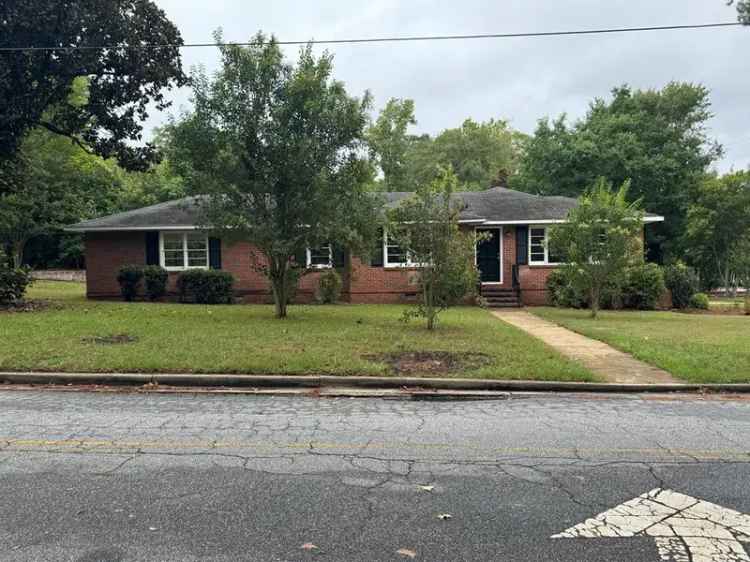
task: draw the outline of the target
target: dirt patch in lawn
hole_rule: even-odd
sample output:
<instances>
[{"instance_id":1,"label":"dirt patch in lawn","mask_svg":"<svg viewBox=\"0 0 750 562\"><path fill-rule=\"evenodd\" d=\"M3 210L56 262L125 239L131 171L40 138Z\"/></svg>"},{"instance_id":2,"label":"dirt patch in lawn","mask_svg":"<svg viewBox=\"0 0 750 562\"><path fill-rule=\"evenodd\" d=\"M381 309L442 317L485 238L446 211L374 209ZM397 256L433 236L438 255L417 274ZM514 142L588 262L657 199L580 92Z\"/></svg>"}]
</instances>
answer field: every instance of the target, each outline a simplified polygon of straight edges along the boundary
<instances>
[{"instance_id":1,"label":"dirt patch in lawn","mask_svg":"<svg viewBox=\"0 0 750 562\"><path fill-rule=\"evenodd\" d=\"M97 336L82 338L82 342L87 343L91 343L101 345L119 345L133 343L138 341L137 337L126 334L112 334L114 335L101 336Z\"/></svg>"},{"instance_id":2,"label":"dirt patch in lawn","mask_svg":"<svg viewBox=\"0 0 750 562\"><path fill-rule=\"evenodd\" d=\"M467 370L476 369L492 363L492 358L488 355L480 353L460 353L436 351L432 352L408 352L367 355L363 357L369 361L387 363L396 374L442 374L455 373Z\"/></svg>"},{"instance_id":3,"label":"dirt patch in lawn","mask_svg":"<svg viewBox=\"0 0 750 562\"><path fill-rule=\"evenodd\" d=\"M63 307L57 303L44 300L28 300L4 305L0 305L0 314L5 313L28 313L39 312L51 309L57 310Z\"/></svg>"}]
</instances>

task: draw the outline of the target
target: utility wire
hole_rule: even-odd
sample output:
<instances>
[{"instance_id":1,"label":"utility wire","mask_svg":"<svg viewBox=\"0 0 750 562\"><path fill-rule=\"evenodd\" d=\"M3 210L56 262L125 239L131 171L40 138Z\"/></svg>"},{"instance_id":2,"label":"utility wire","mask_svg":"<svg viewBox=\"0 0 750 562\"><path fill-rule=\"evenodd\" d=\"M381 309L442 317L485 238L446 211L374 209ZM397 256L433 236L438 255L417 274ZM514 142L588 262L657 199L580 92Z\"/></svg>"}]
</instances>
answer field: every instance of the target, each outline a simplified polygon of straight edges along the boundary
<instances>
[{"instance_id":1,"label":"utility wire","mask_svg":"<svg viewBox=\"0 0 750 562\"><path fill-rule=\"evenodd\" d=\"M744 25L738 22L721 22L703 24L612 28L540 32L446 35L358 38L322 40L296 41L275 41L280 45L321 45L375 43L415 42L435 41L522 38L604 34L680 30L690 30L712 28L734 27ZM140 50L174 48L194 48L217 47L226 45L247 46L254 46L260 44L256 41L246 42L166 44L123 45L88 46L84 45L72 46L38 46L16 47L0 47L0 52L68 51L83 50Z\"/></svg>"}]
</instances>

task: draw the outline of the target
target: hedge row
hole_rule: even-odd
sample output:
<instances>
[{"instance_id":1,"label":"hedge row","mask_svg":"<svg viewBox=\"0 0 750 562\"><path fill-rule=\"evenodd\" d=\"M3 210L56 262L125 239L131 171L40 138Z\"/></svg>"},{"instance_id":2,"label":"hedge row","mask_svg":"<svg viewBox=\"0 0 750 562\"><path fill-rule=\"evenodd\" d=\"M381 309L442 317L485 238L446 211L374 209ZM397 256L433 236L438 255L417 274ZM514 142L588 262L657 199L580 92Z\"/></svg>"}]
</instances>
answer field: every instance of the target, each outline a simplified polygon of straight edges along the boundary
<instances>
[{"instance_id":1,"label":"hedge row","mask_svg":"<svg viewBox=\"0 0 750 562\"><path fill-rule=\"evenodd\" d=\"M234 278L230 273L224 271L195 269L186 271L180 274L177 280L177 286L180 302L190 302L202 304L227 304L232 302ZM123 267L119 270L117 278L123 298L127 301L133 301L140 291L143 284L145 294L149 300L154 301L163 297L167 294L168 272L160 266L147 266L129 265Z\"/></svg>"}]
</instances>

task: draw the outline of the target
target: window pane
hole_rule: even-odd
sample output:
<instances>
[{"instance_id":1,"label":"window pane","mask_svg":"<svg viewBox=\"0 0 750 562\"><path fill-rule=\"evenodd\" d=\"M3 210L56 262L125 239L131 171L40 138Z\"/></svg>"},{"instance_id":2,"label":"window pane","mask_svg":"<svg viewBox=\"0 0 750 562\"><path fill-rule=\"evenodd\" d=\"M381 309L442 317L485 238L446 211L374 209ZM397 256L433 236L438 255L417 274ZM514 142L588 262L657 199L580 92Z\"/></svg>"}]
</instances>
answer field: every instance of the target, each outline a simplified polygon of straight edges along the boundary
<instances>
[{"instance_id":1,"label":"window pane","mask_svg":"<svg viewBox=\"0 0 750 562\"><path fill-rule=\"evenodd\" d=\"M187 234L187 240L188 250L207 250L207 238L202 234Z\"/></svg>"},{"instance_id":2,"label":"window pane","mask_svg":"<svg viewBox=\"0 0 750 562\"><path fill-rule=\"evenodd\" d=\"M530 228L530 261L537 263L545 263L545 228Z\"/></svg>"},{"instance_id":3,"label":"window pane","mask_svg":"<svg viewBox=\"0 0 750 562\"><path fill-rule=\"evenodd\" d=\"M206 250L197 251L193 250L189 250L188 255L188 267L208 267L208 254Z\"/></svg>"},{"instance_id":4,"label":"window pane","mask_svg":"<svg viewBox=\"0 0 750 562\"><path fill-rule=\"evenodd\" d=\"M310 250L310 266L317 267L327 267L331 266L331 246L330 245Z\"/></svg>"},{"instance_id":5,"label":"window pane","mask_svg":"<svg viewBox=\"0 0 750 562\"><path fill-rule=\"evenodd\" d=\"M406 252L402 250L398 245L387 245L387 262L391 264L403 264L407 263L407 256Z\"/></svg>"},{"instance_id":6,"label":"window pane","mask_svg":"<svg viewBox=\"0 0 750 562\"><path fill-rule=\"evenodd\" d=\"M183 249L177 250L165 250L164 255L164 263L165 267L184 267L184 258Z\"/></svg>"},{"instance_id":7,"label":"window pane","mask_svg":"<svg viewBox=\"0 0 750 562\"><path fill-rule=\"evenodd\" d=\"M164 250L182 251L183 247L183 236L180 234L164 234L163 236Z\"/></svg>"}]
</instances>

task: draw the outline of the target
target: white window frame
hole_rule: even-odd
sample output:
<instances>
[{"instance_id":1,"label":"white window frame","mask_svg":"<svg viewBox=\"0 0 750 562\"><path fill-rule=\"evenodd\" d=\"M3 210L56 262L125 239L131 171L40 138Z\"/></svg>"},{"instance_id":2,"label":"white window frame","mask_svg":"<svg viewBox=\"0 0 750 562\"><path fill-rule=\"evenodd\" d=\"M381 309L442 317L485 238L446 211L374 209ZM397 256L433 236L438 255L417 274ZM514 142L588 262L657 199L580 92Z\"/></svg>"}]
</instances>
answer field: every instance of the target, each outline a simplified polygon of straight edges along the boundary
<instances>
[{"instance_id":1,"label":"white window frame","mask_svg":"<svg viewBox=\"0 0 750 562\"><path fill-rule=\"evenodd\" d=\"M528 225L528 264L531 266L556 266L561 265L561 262L549 262L549 228L545 225ZM540 229L544 230L544 261L532 260L532 229Z\"/></svg>"},{"instance_id":2,"label":"white window frame","mask_svg":"<svg viewBox=\"0 0 750 562\"><path fill-rule=\"evenodd\" d=\"M385 268L413 268L420 267L420 265L412 261L410 254L407 250L406 253L406 262L389 262L388 257L388 236L386 231L384 231L383 240L383 262ZM398 246L397 244L393 244L394 246Z\"/></svg>"},{"instance_id":3,"label":"white window frame","mask_svg":"<svg viewBox=\"0 0 750 562\"><path fill-rule=\"evenodd\" d=\"M312 264L312 249L307 247L306 252L306 269L332 269L334 265L333 262L333 245L329 243L329 244L321 246L316 249L323 249L327 246L329 253L329 259L327 264Z\"/></svg>"},{"instance_id":4,"label":"white window frame","mask_svg":"<svg viewBox=\"0 0 750 562\"><path fill-rule=\"evenodd\" d=\"M201 269L208 270L210 266L210 250L208 236L204 236L206 251L206 262L205 266L189 266L188 253L188 246L187 239L189 235L194 235L197 233L194 231L174 232L175 231L166 232L159 231L159 260L162 267L168 271L183 271L191 269ZM165 233L171 236L178 235L182 236L183 262L183 266L166 266L165 252L164 247L164 237Z\"/></svg>"}]
</instances>

